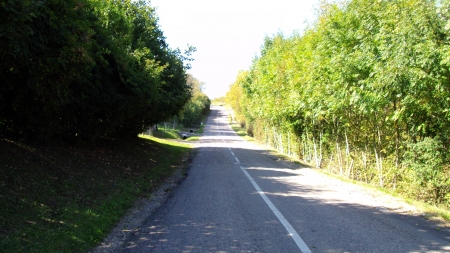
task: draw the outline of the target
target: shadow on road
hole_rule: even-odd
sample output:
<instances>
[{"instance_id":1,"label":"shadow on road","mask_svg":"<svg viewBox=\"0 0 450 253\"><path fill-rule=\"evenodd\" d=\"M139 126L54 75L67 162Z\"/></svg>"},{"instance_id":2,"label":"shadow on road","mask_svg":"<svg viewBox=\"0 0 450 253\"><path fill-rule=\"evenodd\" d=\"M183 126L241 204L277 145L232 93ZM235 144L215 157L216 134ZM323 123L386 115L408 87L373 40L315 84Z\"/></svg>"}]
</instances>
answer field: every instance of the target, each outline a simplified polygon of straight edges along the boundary
<instances>
[{"instance_id":1,"label":"shadow on road","mask_svg":"<svg viewBox=\"0 0 450 253\"><path fill-rule=\"evenodd\" d=\"M217 170L216 177L204 177L203 180L215 181L211 184L248 185L245 191L232 187L223 192L212 190L207 197L198 202L188 203L188 209L197 209L205 214L193 220L188 214L188 210L180 210L173 214L170 221L165 215L169 212L170 206L162 208L149 221L146 226L136 231L134 238L124 246L123 252L141 252L143 248L147 252L286 252L280 244L290 240L286 230L280 230L280 238L276 238L268 231L280 229L280 223L275 215L257 223L252 215L252 211L242 208L238 221L227 221L227 209L213 208L217 199L227 197L236 202L247 202L246 198L259 199L259 194L243 175L239 182L228 182L227 173L242 173L240 166L246 170L303 239L313 252L450 252L450 234L448 230L442 229L418 216L391 212L366 199L361 200L357 188L339 189L342 184L333 179L323 180L324 176L315 173L304 165L279 161L262 148L244 141L233 133L221 118L225 117L223 111L213 111L217 117L210 120L200 141L197 160L205 162L192 163L191 172L207 175L213 170ZM247 239L255 230L261 233L259 240ZM244 228L255 228L247 231L235 226L236 223L245 223ZM219 223L214 217L225 216Z\"/></svg>"}]
</instances>

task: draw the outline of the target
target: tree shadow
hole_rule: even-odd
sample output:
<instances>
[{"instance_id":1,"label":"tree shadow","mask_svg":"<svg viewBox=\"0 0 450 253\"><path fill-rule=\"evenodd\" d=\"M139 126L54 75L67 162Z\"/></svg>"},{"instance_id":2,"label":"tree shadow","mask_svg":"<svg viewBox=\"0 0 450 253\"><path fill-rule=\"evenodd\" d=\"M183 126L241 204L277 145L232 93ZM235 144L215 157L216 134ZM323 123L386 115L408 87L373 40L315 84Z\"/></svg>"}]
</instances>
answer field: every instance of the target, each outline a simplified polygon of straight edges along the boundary
<instances>
[{"instance_id":1,"label":"tree shadow","mask_svg":"<svg viewBox=\"0 0 450 253\"><path fill-rule=\"evenodd\" d=\"M370 201L360 202L354 195L356 190L346 191L334 190L329 181L319 181L308 166L278 159L263 148L243 141L231 131L221 118L225 115L223 111L213 110L209 119L187 178L174 193L174 197L155 213L132 237L121 249L125 252L300 252L291 237L241 170L246 171L301 237L313 252L450 252L450 233L448 229L443 229L419 216L392 212Z\"/></svg>"}]
</instances>

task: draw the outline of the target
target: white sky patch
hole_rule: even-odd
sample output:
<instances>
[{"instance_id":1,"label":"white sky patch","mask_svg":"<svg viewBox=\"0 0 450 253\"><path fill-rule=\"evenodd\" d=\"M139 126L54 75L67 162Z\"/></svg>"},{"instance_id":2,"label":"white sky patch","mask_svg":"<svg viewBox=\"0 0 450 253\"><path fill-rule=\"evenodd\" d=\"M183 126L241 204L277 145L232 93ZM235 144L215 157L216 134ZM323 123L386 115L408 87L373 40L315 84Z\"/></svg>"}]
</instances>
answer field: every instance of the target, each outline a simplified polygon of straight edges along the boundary
<instances>
[{"instance_id":1,"label":"white sky patch","mask_svg":"<svg viewBox=\"0 0 450 253\"><path fill-rule=\"evenodd\" d=\"M180 48L183 52L188 44L196 47L197 51L192 55L195 60L191 63L192 67L189 71L194 77L206 84L204 91L211 99L225 95L229 87L235 80L239 70L248 70L255 55L259 54L260 48L264 41L265 36L271 36L279 32L290 35L295 31L303 32L307 24L315 21L319 0L151 0L151 6L157 8L156 12L159 18L159 24L166 37L166 41L171 48Z\"/></svg>"}]
</instances>

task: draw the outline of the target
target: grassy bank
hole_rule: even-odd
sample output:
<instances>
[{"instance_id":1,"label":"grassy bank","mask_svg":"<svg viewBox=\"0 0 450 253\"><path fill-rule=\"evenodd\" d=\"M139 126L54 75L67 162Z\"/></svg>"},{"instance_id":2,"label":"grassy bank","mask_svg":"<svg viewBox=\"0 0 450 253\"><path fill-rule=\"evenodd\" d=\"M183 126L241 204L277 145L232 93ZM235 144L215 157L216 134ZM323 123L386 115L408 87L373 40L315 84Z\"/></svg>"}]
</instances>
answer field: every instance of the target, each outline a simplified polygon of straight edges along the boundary
<instances>
[{"instance_id":1,"label":"grassy bank","mask_svg":"<svg viewBox=\"0 0 450 253\"><path fill-rule=\"evenodd\" d=\"M94 147L85 147L65 145L52 146L27 145L3 139L0 142L0 222L0 252L85 252L100 242L138 197L148 196L161 182L175 171L191 149L190 145L151 137L128 140L116 140L106 139Z\"/></svg>"},{"instance_id":2,"label":"grassy bank","mask_svg":"<svg viewBox=\"0 0 450 253\"><path fill-rule=\"evenodd\" d=\"M190 133L190 130L193 130L193 133L188 135L190 136L184 141L197 141L203 133L207 120L207 116L203 115L201 123L202 124L189 127L185 127L182 125L178 124L176 128L169 127L165 128L163 124L159 124L158 131L154 131L151 133L154 137L168 139L176 139L180 140L182 139L179 133L182 132L186 133Z\"/></svg>"}]
</instances>

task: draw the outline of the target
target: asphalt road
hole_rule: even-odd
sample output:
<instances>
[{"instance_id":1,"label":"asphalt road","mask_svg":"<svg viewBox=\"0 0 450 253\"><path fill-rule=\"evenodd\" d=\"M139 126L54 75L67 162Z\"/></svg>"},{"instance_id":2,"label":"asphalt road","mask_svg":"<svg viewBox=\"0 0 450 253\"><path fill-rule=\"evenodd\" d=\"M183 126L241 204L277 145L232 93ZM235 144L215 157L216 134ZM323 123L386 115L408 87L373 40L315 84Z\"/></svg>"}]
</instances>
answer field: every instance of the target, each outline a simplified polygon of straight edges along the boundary
<instances>
[{"instance_id":1,"label":"asphalt road","mask_svg":"<svg viewBox=\"0 0 450 253\"><path fill-rule=\"evenodd\" d=\"M122 248L122 252L326 252L450 252L450 233L419 217L386 212L364 205L339 201L325 190L307 183L311 180L301 169L289 169L277 161L264 150L243 140L230 130L226 111L220 107L213 107L206 126L197 155L190 166L188 177L175 191L172 198L152 215L140 230L127 241Z\"/></svg>"}]
</instances>

